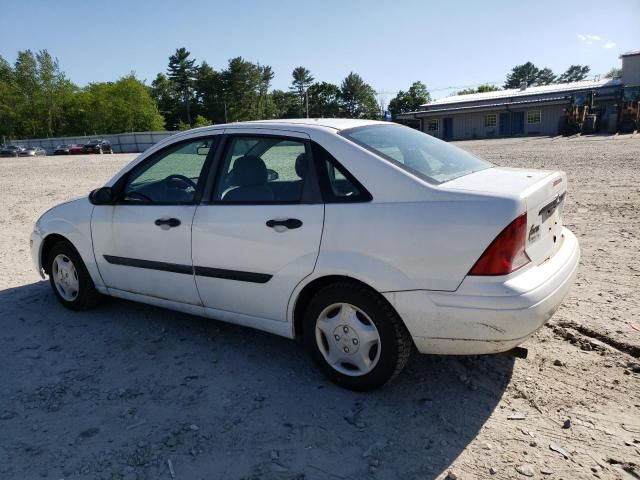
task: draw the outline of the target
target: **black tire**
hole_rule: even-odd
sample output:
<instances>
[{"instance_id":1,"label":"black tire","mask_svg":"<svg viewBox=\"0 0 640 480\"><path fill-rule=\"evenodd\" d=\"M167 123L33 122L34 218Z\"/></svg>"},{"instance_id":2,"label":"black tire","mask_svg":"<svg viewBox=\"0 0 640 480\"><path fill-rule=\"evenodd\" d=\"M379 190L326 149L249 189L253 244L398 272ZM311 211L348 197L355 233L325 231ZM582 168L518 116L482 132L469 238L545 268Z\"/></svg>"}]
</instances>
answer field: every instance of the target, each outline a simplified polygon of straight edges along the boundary
<instances>
[{"instance_id":1,"label":"black tire","mask_svg":"<svg viewBox=\"0 0 640 480\"><path fill-rule=\"evenodd\" d=\"M49 274L50 283L55 295L62 305L69 309L78 311L85 310L95 307L102 298L101 294L97 291L83 261L74 246L69 241L61 240L54 245L49 253L47 261L47 271ZM74 267L77 274L78 285L77 296L71 300L65 299L59 291L54 280L54 261L58 255L64 255L70 260Z\"/></svg>"},{"instance_id":2,"label":"black tire","mask_svg":"<svg viewBox=\"0 0 640 480\"><path fill-rule=\"evenodd\" d=\"M366 391L378 388L395 378L403 370L409 359L413 345L409 332L395 311L384 298L374 291L362 285L346 281L332 284L321 289L311 299L304 314L304 342L313 360L329 379L340 386L354 391ZM378 360L374 368L366 374L354 376L339 372L330 365L321 351L316 340L316 325L322 312L336 303L347 303L362 311L375 326L379 335L380 349Z\"/></svg>"}]
</instances>

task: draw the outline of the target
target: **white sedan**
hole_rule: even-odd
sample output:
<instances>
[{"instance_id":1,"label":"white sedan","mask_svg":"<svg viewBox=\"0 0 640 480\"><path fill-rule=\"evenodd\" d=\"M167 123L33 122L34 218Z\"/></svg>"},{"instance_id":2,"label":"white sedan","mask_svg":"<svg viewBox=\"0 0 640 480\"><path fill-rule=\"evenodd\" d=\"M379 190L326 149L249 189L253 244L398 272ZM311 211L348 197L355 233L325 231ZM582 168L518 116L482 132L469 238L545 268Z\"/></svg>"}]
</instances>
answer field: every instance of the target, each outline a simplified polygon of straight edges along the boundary
<instances>
[{"instance_id":1,"label":"white sedan","mask_svg":"<svg viewBox=\"0 0 640 480\"><path fill-rule=\"evenodd\" d=\"M526 340L552 316L574 282L580 254L577 238L561 224L567 181L565 173L558 171L500 168L426 134L404 126L382 122L334 119L249 122L200 128L171 136L144 152L105 185L85 197L55 206L40 217L31 236L32 257L41 276L48 275L55 295L64 306L77 311L91 307L106 294L256 328L282 336L303 339L313 359L330 379L347 388L365 390L381 386L402 371L414 346L422 354L484 354L509 350Z\"/></svg>"}]
</instances>

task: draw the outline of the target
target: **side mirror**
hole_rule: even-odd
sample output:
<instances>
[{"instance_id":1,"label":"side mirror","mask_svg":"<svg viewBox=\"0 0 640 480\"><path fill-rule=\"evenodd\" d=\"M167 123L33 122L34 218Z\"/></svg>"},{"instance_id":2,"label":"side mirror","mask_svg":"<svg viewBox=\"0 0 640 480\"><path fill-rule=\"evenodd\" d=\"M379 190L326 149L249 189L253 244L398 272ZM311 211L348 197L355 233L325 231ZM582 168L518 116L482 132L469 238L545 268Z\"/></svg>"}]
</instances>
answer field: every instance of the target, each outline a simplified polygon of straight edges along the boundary
<instances>
[{"instance_id":1,"label":"side mirror","mask_svg":"<svg viewBox=\"0 0 640 480\"><path fill-rule=\"evenodd\" d=\"M90 203L94 205L105 205L112 204L116 201L116 196L113 189L110 187L102 187L94 190L90 193L89 198Z\"/></svg>"},{"instance_id":2,"label":"side mirror","mask_svg":"<svg viewBox=\"0 0 640 480\"><path fill-rule=\"evenodd\" d=\"M267 181L274 181L278 179L279 177L279 173L274 170L271 169L267 169Z\"/></svg>"}]
</instances>

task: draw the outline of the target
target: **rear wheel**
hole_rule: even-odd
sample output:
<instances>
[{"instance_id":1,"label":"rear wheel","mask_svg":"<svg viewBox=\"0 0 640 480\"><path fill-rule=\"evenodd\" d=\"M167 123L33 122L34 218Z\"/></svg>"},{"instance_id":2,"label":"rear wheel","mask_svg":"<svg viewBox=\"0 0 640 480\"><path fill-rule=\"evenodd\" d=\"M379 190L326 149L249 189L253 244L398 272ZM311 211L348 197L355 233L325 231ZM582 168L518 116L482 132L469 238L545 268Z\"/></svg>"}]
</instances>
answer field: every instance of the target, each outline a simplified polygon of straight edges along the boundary
<instances>
[{"instance_id":1,"label":"rear wheel","mask_svg":"<svg viewBox=\"0 0 640 480\"><path fill-rule=\"evenodd\" d=\"M310 302L306 310L304 320L304 334L306 346L315 362L330 380L345 388L362 391L378 388L394 378L403 370L409 358L412 346L411 338L400 318L387 302L377 293L363 286L347 282L341 282L328 286L317 292Z\"/></svg>"},{"instance_id":2,"label":"rear wheel","mask_svg":"<svg viewBox=\"0 0 640 480\"><path fill-rule=\"evenodd\" d=\"M67 241L60 241L53 246L48 256L48 270L51 286L58 300L67 308L74 310L83 310L91 308L97 304L101 297L97 291L83 261L71 243Z\"/></svg>"}]
</instances>

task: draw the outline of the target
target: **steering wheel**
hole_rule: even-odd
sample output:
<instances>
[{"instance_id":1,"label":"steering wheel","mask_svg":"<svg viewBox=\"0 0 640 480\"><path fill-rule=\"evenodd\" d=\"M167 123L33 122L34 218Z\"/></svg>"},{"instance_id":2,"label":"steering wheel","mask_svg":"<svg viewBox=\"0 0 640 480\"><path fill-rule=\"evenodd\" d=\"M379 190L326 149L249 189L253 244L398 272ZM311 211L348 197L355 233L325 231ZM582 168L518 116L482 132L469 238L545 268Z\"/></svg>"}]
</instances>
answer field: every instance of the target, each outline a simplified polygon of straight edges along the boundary
<instances>
[{"instance_id":1,"label":"steering wheel","mask_svg":"<svg viewBox=\"0 0 640 480\"><path fill-rule=\"evenodd\" d=\"M192 187L195 190L197 187L196 183L191 179L183 175L179 174L171 174L164 179L164 182L167 182L167 184L172 181L176 181L180 183L186 184L185 191L188 187Z\"/></svg>"},{"instance_id":2,"label":"steering wheel","mask_svg":"<svg viewBox=\"0 0 640 480\"><path fill-rule=\"evenodd\" d=\"M148 196L138 191L133 190L131 191L126 193L126 197L130 197L137 196L141 198L145 201L152 202L152 199Z\"/></svg>"}]
</instances>

